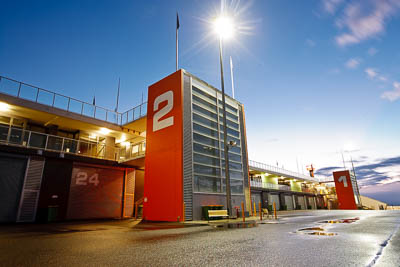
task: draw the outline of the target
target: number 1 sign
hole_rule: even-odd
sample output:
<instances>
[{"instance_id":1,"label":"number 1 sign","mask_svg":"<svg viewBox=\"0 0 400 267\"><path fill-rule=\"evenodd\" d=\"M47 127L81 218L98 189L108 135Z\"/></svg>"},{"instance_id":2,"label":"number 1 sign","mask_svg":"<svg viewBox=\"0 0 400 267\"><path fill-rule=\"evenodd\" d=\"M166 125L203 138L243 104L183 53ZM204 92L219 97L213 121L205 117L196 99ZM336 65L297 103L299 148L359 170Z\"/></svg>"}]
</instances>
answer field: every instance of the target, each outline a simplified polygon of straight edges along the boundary
<instances>
[{"instance_id":1,"label":"number 1 sign","mask_svg":"<svg viewBox=\"0 0 400 267\"><path fill-rule=\"evenodd\" d=\"M340 209L357 209L357 206L355 201L355 197L350 178L350 173L347 169L346 171L343 171L333 172L334 180L335 181L336 193L338 198L339 206Z\"/></svg>"}]
</instances>

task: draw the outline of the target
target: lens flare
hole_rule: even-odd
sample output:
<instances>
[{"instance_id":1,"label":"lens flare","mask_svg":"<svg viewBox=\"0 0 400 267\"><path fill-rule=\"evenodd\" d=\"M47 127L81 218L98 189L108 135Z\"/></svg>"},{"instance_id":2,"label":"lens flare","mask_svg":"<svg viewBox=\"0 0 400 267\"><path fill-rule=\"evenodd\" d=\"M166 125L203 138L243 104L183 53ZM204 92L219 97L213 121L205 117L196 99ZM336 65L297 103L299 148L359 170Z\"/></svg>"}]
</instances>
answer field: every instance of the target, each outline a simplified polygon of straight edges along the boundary
<instances>
[{"instance_id":1,"label":"lens flare","mask_svg":"<svg viewBox=\"0 0 400 267\"><path fill-rule=\"evenodd\" d=\"M217 17L214 22L214 29L215 33L219 36L224 39L228 39L232 37L234 33L234 24L232 18L231 18L227 16L219 16L221 17Z\"/></svg>"}]
</instances>

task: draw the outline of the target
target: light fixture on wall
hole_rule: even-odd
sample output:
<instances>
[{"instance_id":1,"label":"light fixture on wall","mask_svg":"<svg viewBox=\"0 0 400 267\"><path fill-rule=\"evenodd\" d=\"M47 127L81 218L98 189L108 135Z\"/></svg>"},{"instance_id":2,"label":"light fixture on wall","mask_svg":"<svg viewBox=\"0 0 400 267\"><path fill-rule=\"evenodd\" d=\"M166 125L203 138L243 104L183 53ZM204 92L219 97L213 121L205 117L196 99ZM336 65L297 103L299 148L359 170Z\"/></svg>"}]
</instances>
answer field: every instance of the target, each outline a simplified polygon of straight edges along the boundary
<instances>
[{"instance_id":1,"label":"light fixture on wall","mask_svg":"<svg viewBox=\"0 0 400 267\"><path fill-rule=\"evenodd\" d=\"M0 103L0 111L7 111L11 108L10 107L7 103L1 102Z\"/></svg>"}]
</instances>

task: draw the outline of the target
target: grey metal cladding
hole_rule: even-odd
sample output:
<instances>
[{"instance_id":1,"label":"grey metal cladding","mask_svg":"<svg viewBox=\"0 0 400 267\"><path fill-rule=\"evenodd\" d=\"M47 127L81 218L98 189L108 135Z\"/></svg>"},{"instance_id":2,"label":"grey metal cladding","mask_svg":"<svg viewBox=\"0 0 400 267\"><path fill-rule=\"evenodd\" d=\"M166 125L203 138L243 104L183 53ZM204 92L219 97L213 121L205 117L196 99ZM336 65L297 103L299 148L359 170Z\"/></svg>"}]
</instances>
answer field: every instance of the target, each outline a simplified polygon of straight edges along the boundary
<instances>
[{"instance_id":1,"label":"grey metal cladding","mask_svg":"<svg viewBox=\"0 0 400 267\"><path fill-rule=\"evenodd\" d=\"M244 183L244 187L248 187L249 182L248 181L249 177L248 176L248 167L247 148L247 141L245 135L244 123L243 116L243 109L242 111L243 106L240 105L239 108L240 129L241 139L242 155L243 171Z\"/></svg>"},{"instance_id":2,"label":"grey metal cladding","mask_svg":"<svg viewBox=\"0 0 400 267\"><path fill-rule=\"evenodd\" d=\"M183 192L183 197L185 205L185 220L193 220L193 156L192 149L193 151L192 138L192 111L191 80L190 76L184 74L183 95Z\"/></svg>"}]
</instances>

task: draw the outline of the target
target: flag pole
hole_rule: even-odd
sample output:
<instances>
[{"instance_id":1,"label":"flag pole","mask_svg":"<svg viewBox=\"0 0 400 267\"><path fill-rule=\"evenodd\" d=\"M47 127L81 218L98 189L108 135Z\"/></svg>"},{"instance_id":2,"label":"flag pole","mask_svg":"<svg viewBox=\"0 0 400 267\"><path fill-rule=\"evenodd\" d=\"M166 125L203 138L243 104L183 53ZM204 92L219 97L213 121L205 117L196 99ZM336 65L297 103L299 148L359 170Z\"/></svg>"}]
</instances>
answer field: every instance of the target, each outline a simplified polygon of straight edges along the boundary
<instances>
[{"instance_id":1,"label":"flag pole","mask_svg":"<svg viewBox=\"0 0 400 267\"><path fill-rule=\"evenodd\" d=\"M118 110L119 101L120 87L120 77L118 83L118 84L117 99L115 111L116 113Z\"/></svg>"},{"instance_id":2,"label":"flag pole","mask_svg":"<svg viewBox=\"0 0 400 267\"><path fill-rule=\"evenodd\" d=\"M230 64L231 74L232 90L232 96L233 100L235 98L234 93L234 84L233 71L233 67L232 58L230 55Z\"/></svg>"},{"instance_id":3,"label":"flag pole","mask_svg":"<svg viewBox=\"0 0 400 267\"><path fill-rule=\"evenodd\" d=\"M179 21L179 19L178 12L175 14L177 15L176 28L176 72L178 69L178 30L180 26Z\"/></svg>"}]
</instances>

